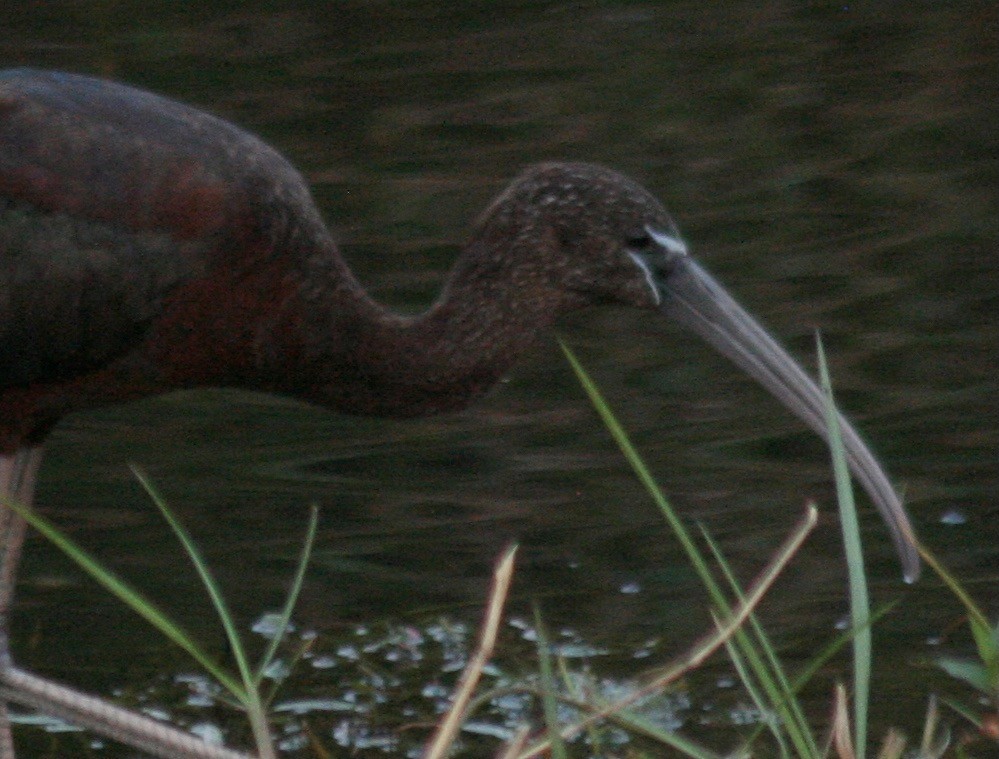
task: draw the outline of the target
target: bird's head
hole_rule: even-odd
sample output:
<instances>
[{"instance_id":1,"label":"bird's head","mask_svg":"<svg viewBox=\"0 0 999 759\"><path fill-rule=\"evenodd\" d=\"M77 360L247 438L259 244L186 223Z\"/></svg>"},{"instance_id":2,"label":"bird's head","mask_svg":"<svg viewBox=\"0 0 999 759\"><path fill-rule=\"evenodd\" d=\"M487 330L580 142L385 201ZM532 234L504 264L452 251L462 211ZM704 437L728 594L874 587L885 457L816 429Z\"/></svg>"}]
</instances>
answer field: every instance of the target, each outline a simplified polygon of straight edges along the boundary
<instances>
[{"instance_id":1,"label":"bird's head","mask_svg":"<svg viewBox=\"0 0 999 759\"><path fill-rule=\"evenodd\" d=\"M827 434L826 403L823 393L778 343L691 257L676 225L660 203L638 183L610 169L581 163L548 163L529 168L496 199L479 222L479 240L487 267L508 267L501 278L556 312L610 301L655 310L693 330L752 377L823 437ZM899 499L880 465L846 419L839 419L849 464L888 524L909 580L919 575L919 562L912 527Z\"/></svg>"},{"instance_id":2,"label":"bird's head","mask_svg":"<svg viewBox=\"0 0 999 759\"><path fill-rule=\"evenodd\" d=\"M686 256L686 247L675 224L660 202L635 181L605 167L583 163L544 163L525 170L491 205L480 220L479 229L492 241L500 240L518 252L508 260L520 269L522 278L561 294L562 309L605 303L617 303L651 309L661 305L666 282L676 258Z\"/></svg>"}]
</instances>

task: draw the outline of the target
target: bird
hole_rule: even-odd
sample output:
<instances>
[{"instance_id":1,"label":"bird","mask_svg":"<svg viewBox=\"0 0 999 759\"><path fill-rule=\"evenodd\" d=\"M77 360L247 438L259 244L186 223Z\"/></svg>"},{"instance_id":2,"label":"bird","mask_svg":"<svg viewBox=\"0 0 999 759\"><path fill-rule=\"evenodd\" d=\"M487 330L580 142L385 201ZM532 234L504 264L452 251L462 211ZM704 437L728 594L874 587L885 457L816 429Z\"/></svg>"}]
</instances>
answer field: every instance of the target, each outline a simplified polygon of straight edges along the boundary
<instances>
[{"instance_id":1,"label":"bird","mask_svg":"<svg viewBox=\"0 0 999 759\"><path fill-rule=\"evenodd\" d=\"M670 214L644 186L617 171L591 163L553 160L524 168L478 217L436 300L420 315L398 315L372 300L345 263L302 175L274 147L222 118L157 94L106 79L46 70L17 69L0 72L0 494L30 506L45 439L63 417L78 411L184 388L233 387L278 394L347 414L402 419L461 410L488 390L534 342L567 313L605 304L626 305L678 321L712 344L820 435L826 435L824 396L811 378L693 257ZM216 756L181 752L174 742L187 735L154 736L144 718L16 667L8 647L7 622L25 530L23 518L0 504L0 699L33 705L160 756ZM850 468L886 521L909 581L920 574L912 524L885 471L849 422L839 417ZM8 724L0 724L0 758L15 756Z\"/></svg>"}]
</instances>

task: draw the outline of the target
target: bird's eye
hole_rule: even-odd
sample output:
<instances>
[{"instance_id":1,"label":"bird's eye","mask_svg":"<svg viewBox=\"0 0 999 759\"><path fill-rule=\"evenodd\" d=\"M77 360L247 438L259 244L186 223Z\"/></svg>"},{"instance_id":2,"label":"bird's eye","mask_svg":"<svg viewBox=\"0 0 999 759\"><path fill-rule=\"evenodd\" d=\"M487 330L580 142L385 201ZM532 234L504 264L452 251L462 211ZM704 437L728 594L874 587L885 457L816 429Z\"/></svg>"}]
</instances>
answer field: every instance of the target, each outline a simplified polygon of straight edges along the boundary
<instances>
[{"instance_id":1,"label":"bird's eye","mask_svg":"<svg viewBox=\"0 0 999 759\"><path fill-rule=\"evenodd\" d=\"M649 234L644 233L629 237L626 241L626 245L630 250L639 251L645 250L652 246L654 242Z\"/></svg>"}]
</instances>

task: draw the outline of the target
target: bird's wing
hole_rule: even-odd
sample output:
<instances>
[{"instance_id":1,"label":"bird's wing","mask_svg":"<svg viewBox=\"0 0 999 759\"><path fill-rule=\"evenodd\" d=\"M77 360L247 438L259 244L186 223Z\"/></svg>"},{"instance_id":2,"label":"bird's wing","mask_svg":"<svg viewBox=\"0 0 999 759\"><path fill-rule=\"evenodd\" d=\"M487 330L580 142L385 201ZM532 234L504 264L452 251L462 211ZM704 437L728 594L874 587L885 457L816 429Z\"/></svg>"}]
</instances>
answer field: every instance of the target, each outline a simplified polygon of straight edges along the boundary
<instances>
[{"instance_id":1,"label":"bird's wing","mask_svg":"<svg viewBox=\"0 0 999 759\"><path fill-rule=\"evenodd\" d=\"M275 183L285 177L293 192L307 192L297 174L274 150L231 124L179 103L143 91L96 79L59 73L20 70L0 73L0 388L69 378L102 366L138 342L172 288L212 266L211 256L221 249L236 249L247 238L264 233L253 225L267 214L254 213L254 199L265 193L255 186L267 181L273 197Z\"/></svg>"}]
</instances>

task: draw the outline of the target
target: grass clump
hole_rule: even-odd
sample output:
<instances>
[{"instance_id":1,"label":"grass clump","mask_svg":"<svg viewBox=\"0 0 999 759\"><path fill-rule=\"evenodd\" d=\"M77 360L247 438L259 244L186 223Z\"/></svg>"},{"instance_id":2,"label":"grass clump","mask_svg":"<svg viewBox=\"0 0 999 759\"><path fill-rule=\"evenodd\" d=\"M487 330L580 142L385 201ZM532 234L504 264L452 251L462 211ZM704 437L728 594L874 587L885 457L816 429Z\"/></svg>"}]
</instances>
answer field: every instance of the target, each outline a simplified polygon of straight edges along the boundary
<instances>
[{"instance_id":1,"label":"grass clump","mask_svg":"<svg viewBox=\"0 0 999 759\"><path fill-rule=\"evenodd\" d=\"M221 590L197 545L141 469L133 466L133 472L169 525L194 566L211 601L227 640L229 651L236 664L237 674L230 673L185 630L142 593L124 581L80 547L41 515L14 502L7 504L23 516L30 525L53 543L96 581L186 653L205 670L244 711L250 726L258 759L276 759L277 755L269 726L268 706L273 694L264 694L264 682L280 644L288 630L292 612L302 587L316 532L318 513L315 507L311 509L307 528L296 570L285 602L275 624L271 641L256 665L251 665L245 643Z\"/></svg>"}]
</instances>

